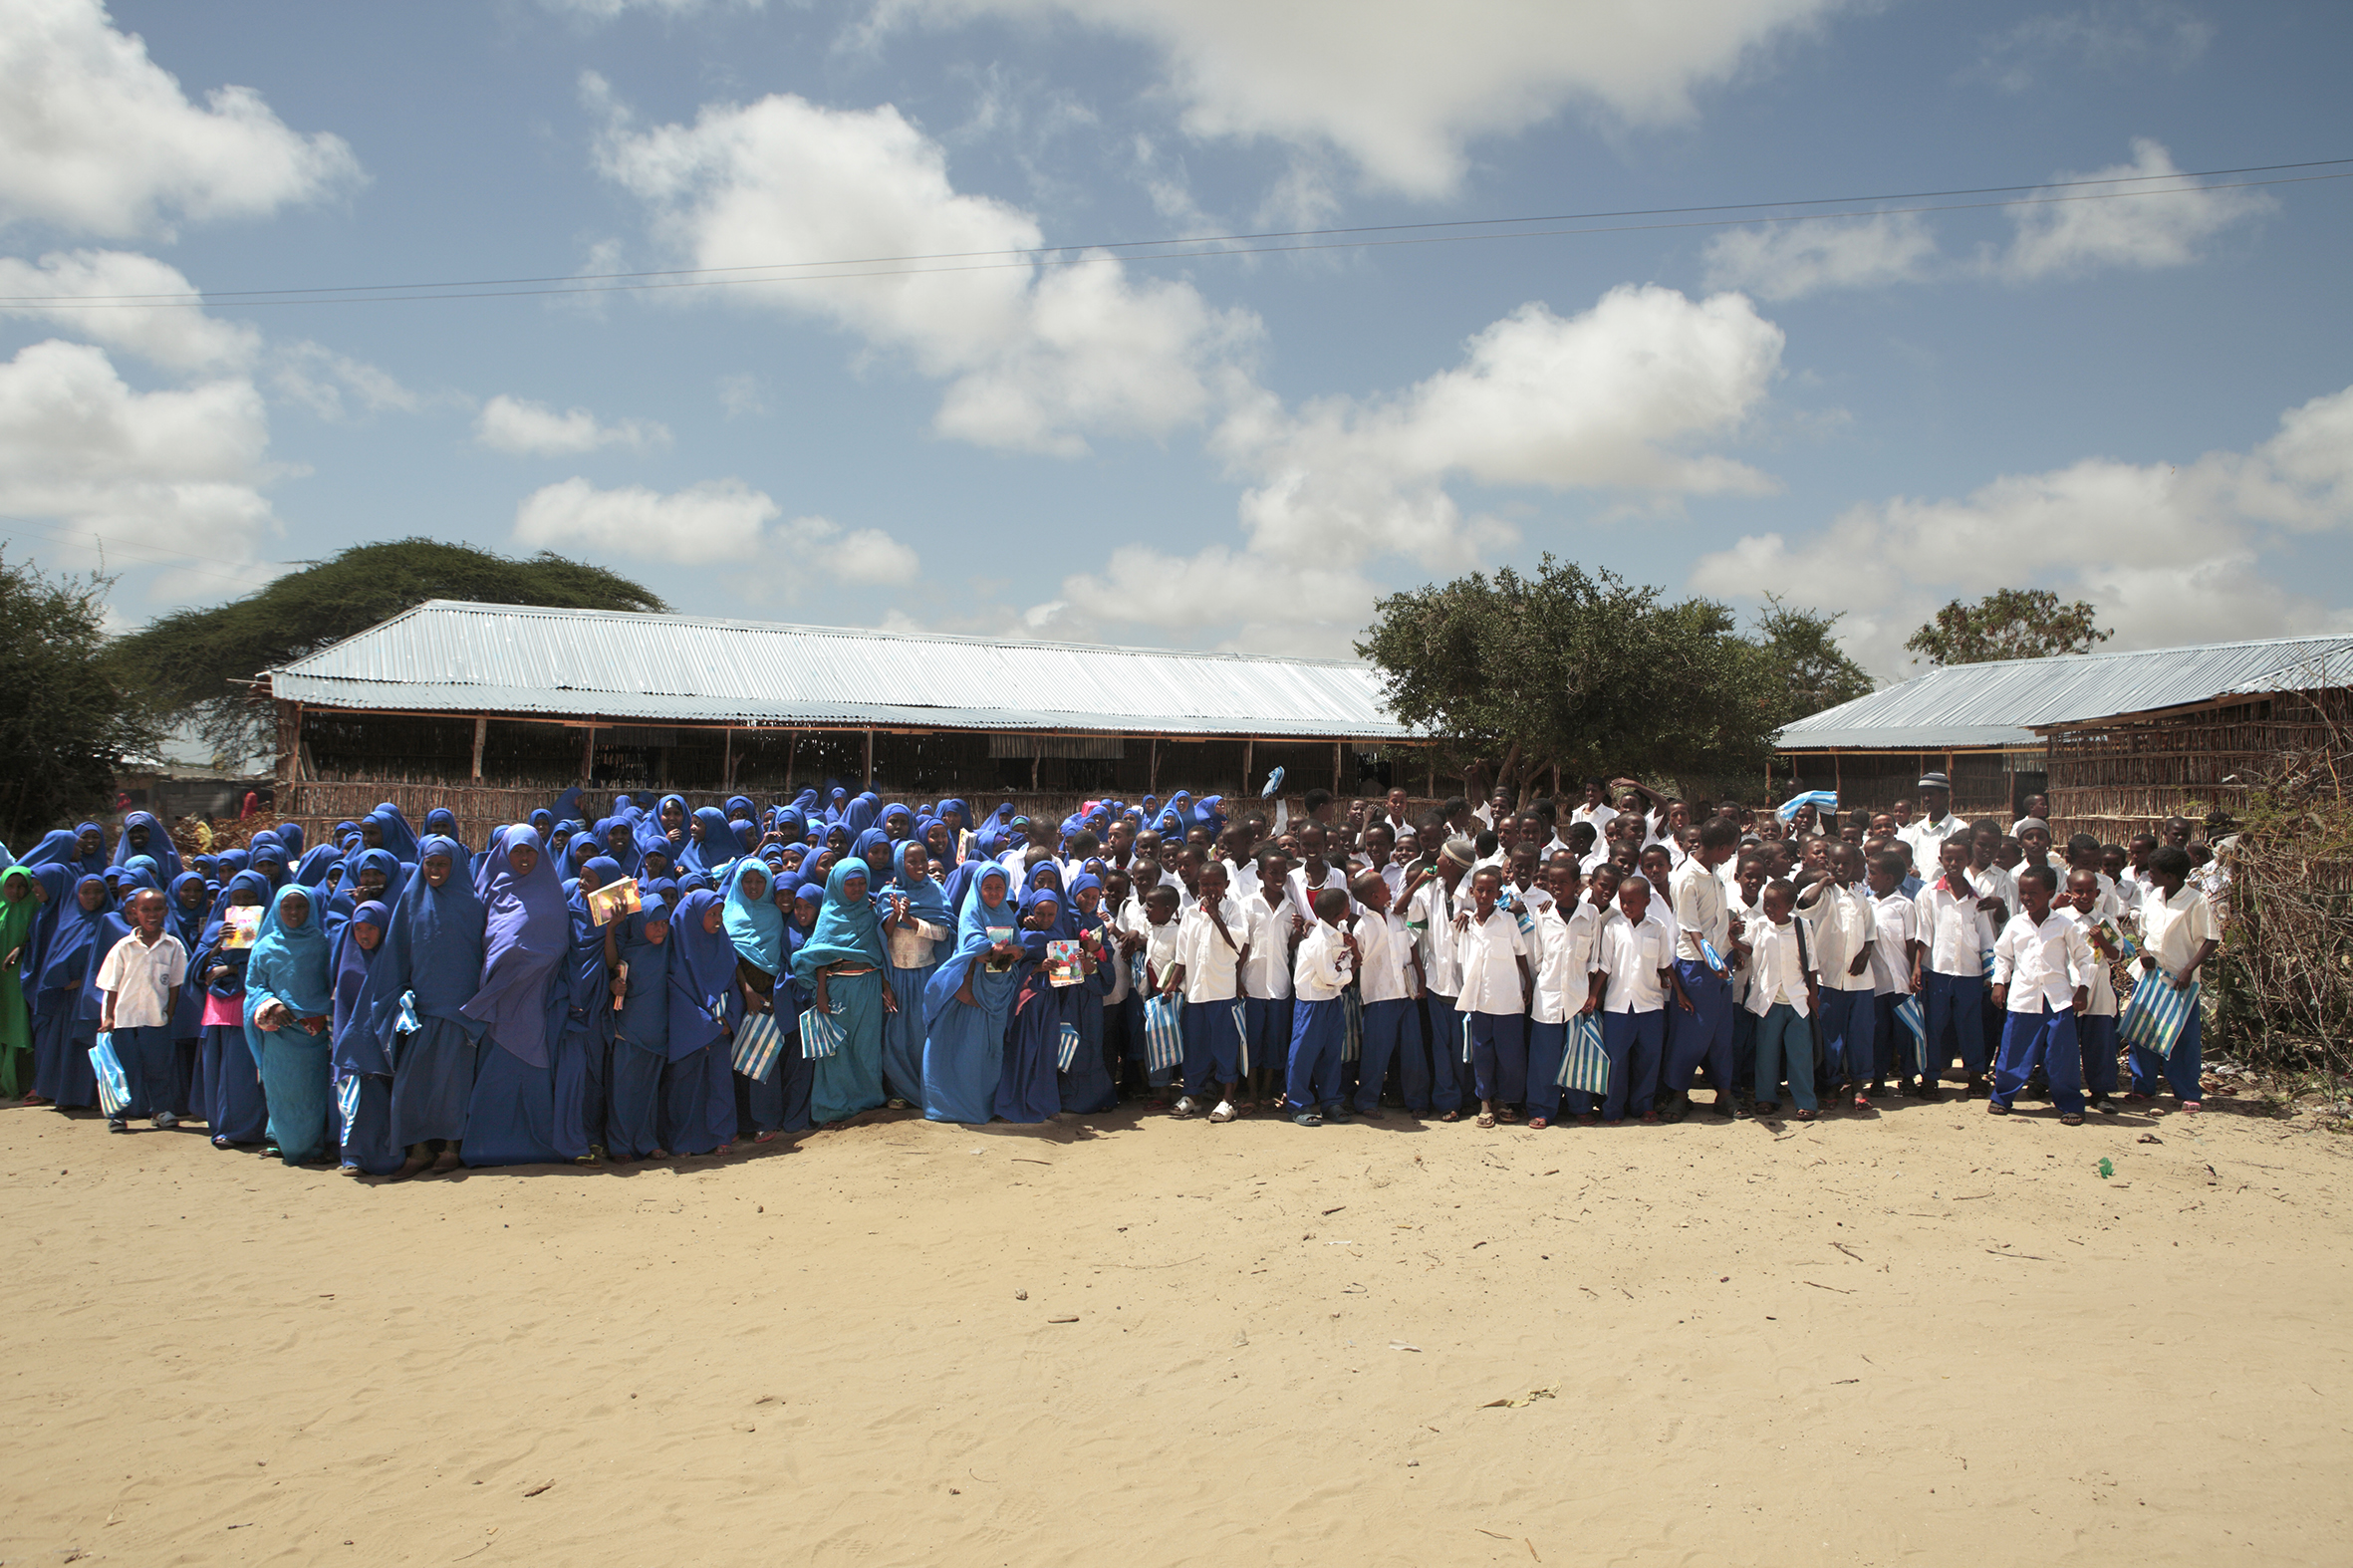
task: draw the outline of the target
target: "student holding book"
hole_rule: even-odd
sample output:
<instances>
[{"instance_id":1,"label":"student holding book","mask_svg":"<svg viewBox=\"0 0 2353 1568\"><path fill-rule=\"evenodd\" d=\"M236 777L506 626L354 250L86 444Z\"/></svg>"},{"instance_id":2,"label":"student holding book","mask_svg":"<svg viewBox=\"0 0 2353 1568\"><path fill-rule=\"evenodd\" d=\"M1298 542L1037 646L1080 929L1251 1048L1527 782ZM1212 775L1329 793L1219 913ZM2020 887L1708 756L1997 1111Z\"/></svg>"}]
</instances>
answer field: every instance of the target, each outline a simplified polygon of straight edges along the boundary
<instances>
[{"instance_id":1,"label":"student holding book","mask_svg":"<svg viewBox=\"0 0 2353 1568\"><path fill-rule=\"evenodd\" d=\"M1674 938L1667 927L1650 917L1651 887L1646 879L1634 875L1619 883L1617 912L1602 923L1594 954L1589 993L1603 1016L1603 1048L1609 1060L1609 1083L1601 1119L1613 1127L1623 1122L1631 1105L1646 1124L1660 1121L1654 1105L1666 1032L1666 1007L1669 996L1688 1009L1674 961Z\"/></svg>"},{"instance_id":2,"label":"student holding book","mask_svg":"<svg viewBox=\"0 0 2353 1568\"><path fill-rule=\"evenodd\" d=\"M2177 992L2194 992L2201 967L2220 947L2220 925L2206 893L2188 884L2192 867L2187 851L2170 842L2151 853L2140 911L2142 933L2139 986L2169 985ZM2172 1052L2168 1056L2137 1046L2130 1051L2131 1090L2126 1101L2146 1104L2156 1095L2160 1078L2173 1089L2185 1114L2201 1110L2202 1028L2199 1004L2194 994Z\"/></svg>"}]
</instances>

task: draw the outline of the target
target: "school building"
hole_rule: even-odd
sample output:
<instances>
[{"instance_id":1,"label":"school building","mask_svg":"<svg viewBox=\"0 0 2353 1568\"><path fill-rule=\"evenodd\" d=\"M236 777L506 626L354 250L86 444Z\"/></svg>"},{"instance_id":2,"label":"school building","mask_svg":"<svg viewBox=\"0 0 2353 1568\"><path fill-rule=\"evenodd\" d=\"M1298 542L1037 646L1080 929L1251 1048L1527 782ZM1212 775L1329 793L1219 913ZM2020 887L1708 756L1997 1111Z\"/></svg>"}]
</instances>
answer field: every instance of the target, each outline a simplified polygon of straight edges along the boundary
<instances>
[{"instance_id":1,"label":"school building","mask_svg":"<svg viewBox=\"0 0 2353 1568\"><path fill-rule=\"evenodd\" d=\"M1998 816L2032 793L2047 794L2059 832L2091 832L2110 842L2188 808L2233 810L2279 758L2302 755L2337 759L2353 777L2353 636L2256 641L1990 662L1941 668L1799 720L1776 736L1776 753L1801 789L1838 788L1842 807L1881 809L1909 795L1923 771L1944 771L1953 781L1956 812Z\"/></svg>"},{"instance_id":2,"label":"school building","mask_svg":"<svg viewBox=\"0 0 2353 1568\"><path fill-rule=\"evenodd\" d=\"M429 805L449 806L473 843L577 784L601 810L613 791L676 791L698 806L744 792L766 804L808 786L876 790L908 801L963 796L983 813L1005 798L1058 819L1085 797L1192 794L1255 795L1278 765L1292 803L1308 787L1379 794L1395 779L1423 799L1459 783L1438 772L1439 751L1387 713L1379 671L1361 662L1066 645L711 619L432 601L261 676L257 694L275 703L278 814L326 827L390 799L415 822Z\"/></svg>"}]
</instances>

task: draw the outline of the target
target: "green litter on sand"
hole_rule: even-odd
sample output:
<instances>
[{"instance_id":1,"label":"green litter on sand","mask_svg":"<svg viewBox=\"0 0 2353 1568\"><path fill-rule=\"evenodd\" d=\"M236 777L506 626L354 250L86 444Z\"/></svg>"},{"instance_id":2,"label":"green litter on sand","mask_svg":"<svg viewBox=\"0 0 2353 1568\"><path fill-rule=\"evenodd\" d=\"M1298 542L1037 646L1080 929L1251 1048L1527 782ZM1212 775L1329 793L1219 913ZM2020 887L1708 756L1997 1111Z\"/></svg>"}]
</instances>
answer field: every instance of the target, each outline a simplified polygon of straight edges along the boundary
<instances>
[{"instance_id":1,"label":"green litter on sand","mask_svg":"<svg viewBox=\"0 0 2353 1568\"><path fill-rule=\"evenodd\" d=\"M2109 1158L2103 1157L2098 1163L2097 1170L2100 1176L2104 1179L2112 1177L2114 1171L2113 1163Z\"/></svg>"}]
</instances>

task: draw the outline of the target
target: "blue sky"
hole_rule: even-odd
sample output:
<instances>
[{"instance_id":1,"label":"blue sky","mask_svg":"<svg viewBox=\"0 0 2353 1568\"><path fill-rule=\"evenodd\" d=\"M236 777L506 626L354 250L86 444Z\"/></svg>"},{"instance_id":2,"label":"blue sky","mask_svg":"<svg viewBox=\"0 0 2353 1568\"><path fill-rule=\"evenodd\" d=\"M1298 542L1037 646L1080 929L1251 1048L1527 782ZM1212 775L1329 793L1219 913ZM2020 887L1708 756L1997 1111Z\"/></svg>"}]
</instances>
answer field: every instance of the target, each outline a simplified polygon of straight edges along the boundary
<instances>
[{"instance_id":1,"label":"blue sky","mask_svg":"<svg viewBox=\"0 0 2353 1568\"><path fill-rule=\"evenodd\" d=\"M12 559L119 570L122 622L223 597L349 544L415 533L597 560L701 614L1159 645L1343 654L1381 593L1545 552L1751 608L1765 592L1843 614L1851 647L1884 676L1904 672L1903 638L1944 600L2028 584L2092 599L2124 648L2353 625L2353 316L2345 309L2353 179L2175 174L2353 156L2353 12L2341 6L1884 4L1144 0L520 0L380 7L0 0L0 538ZM1606 232L1152 259L1114 250L1026 252L1182 236L1770 202L2130 177L2011 207L1989 197L1860 202L1836 220L1704 225L1683 216L1548 226ZM726 286L354 302L353 286L627 274L677 267L759 269ZM866 258L954 255L874 277ZM198 289L202 310L125 305ZM295 304L235 290L338 290Z\"/></svg>"}]
</instances>

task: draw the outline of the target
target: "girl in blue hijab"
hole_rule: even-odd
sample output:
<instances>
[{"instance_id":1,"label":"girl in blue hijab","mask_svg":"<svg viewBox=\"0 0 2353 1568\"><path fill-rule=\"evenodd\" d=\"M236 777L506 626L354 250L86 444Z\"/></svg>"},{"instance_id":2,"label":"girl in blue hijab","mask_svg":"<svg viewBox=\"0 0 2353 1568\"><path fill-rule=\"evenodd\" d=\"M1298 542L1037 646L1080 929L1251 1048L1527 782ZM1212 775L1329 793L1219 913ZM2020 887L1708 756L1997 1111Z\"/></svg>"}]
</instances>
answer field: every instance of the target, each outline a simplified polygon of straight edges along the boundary
<instances>
[{"instance_id":1,"label":"girl in blue hijab","mask_svg":"<svg viewBox=\"0 0 2353 1568\"><path fill-rule=\"evenodd\" d=\"M133 811L127 815L122 832L115 847L113 864L124 865L133 856L144 855L155 862L165 882L177 876L183 868L176 848L158 819L145 811Z\"/></svg>"},{"instance_id":2,"label":"girl in blue hijab","mask_svg":"<svg viewBox=\"0 0 2353 1568\"><path fill-rule=\"evenodd\" d=\"M75 831L75 847L73 857L68 863L83 876L102 876L111 862L106 849L105 836L98 824L84 821Z\"/></svg>"},{"instance_id":3,"label":"girl in blue hijab","mask_svg":"<svg viewBox=\"0 0 2353 1568\"><path fill-rule=\"evenodd\" d=\"M365 989L392 916L386 904L370 901L359 904L334 940L332 962L331 1061L341 1143L341 1169L350 1175L391 1176L401 1170L402 1150L392 1139L391 1105L393 1068L392 1060L367 1022Z\"/></svg>"},{"instance_id":4,"label":"girl in blue hijab","mask_svg":"<svg viewBox=\"0 0 2353 1568\"><path fill-rule=\"evenodd\" d=\"M926 1036L922 1071L925 1117L933 1121L978 1124L992 1119L1001 1072L1006 1026L1017 983L1012 964L1019 957L1017 910L1007 901L1008 877L1001 865L974 860L958 873L971 872L958 919L955 951L938 966L925 988Z\"/></svg>"},{"instance_id":5,"label":"girl in blue hijab","mask_svg":"<svg viewBox=\"0 0 2353 1568\"><path fill-rule=\"evenodd\" d=\"M848 858L833 868L815 929L793 958L795 976L811 988L814 1010L828 1014L843 1034L835 1055L819 1059L812 1094L812 1119L821 1125L835 1123L885 1104L881 1068L883 1021L888 1008L897 1005L881 978L884 957L880 927L869 893L873 875L864 861Z\"/></svg>"},{"instance_id":6,"label":"girl in blue hijab","mask_svg":"<svg viewBox=\"0 0 2353 1568\"><path fill-rule=\"evenodd\" d=\"M474 871L474 890L486 915L481 985L462 1011L487 1026L469 1106L461 1158L468 1167L547 1163L585 1158L588 1152L578 1101L559 1106L556 1055L567 992L562 985L571 938L569 912L557 872L527 822L497 829Z\"/></svg>"},{"instance_id":7,"label":"girl in blue hijab","mask_svg":"<svg viewBox=\"0 0 2353 1568\"><path fill-rule=\"evenodd\" d=\"M226 912L232 908L266 908L271 894L264 876L242 870L231 877L192 951L192 983L200 989L197 1067L191 1098L193 1113L206 1121L213 1146L219 1150L261 1142L266 1135L266 1113L256 1057L245 1033L246 976L251 947L231 945Z\"/></svg>"},{"instance_id":8,"label":"girl in blue hijab","mask_svg":"<svg viewBox=\"0 0 2353 1568\"><path fill-rule=\"evenodd\" d=\"M693 812L689 841L679 850L676 864L681 871L701 871L712 878L715 887L719 871L740 855L740 847L722 811L714 807L702 807Z\"/></svg>"},{"instance_id":9,"label":"girl in blue hijab","mask_svg":"<svg viewBox=\"0 0 2353 1568\"><path fill-rule=\"evenodd\" d=\"M732 1142L736 1112L732 1082L732 1042L745 1014L736 950L725 931L723 903L716 891L700 890L687 894L672 923L669 968L668 1063L662 1078L662 1129L668 1152L686 1157L725 1152Z\"/></svg>"},{"instance_id":10,"label":"girl in blue hijab","mask_svg":"<svg viewBox=\"0 0 2353 1568\"><path fill-rule=\"evenodd\" d=\"M1048 946L1064 923L1063 896L1059 889L1040 886L1027 893L1020 907L1018 939L1023 955L1016 967L1018 983L994 1107L996 1115L1013 1124L1035 1124L1056 1118L1061 1110L1057 1071L1059 1047L1070 989L1052 985L1048 961Z\"/></svg>"},{"instance_id":11,"label":"girl in blue hijab","mask_svg":"<svg viewBox=\"0 0 2353 1568\"><path fill-rule=\"evenodd\" d=\"M373 828L376 840L367 847L386 849L392 854L395 860L412 863L416 859L418 845L417 836L397 806L390 801L376 807L361 824L364 842Z\"/></svg>"},{"instance_id":12,"label":"girl in blue hijab","mask_svg":"<svg viewBox=\"0 0 2353 1568\"><path fill-rule=\"evenodd\" d=\"M1113 1063L1106 1053L1105 1005L1116 978L1113 953L1107 942L1107 923L1101 910L1102 882L1094 873L1082 873L1071 880L1064 914L1091 955L1098 960L1093 973L1067 991L1066 1015L1080 1030L1080 1043L1070 1068L1059 1074L1058 1085L1061 1108L1065 1113L1091 1115L1113 1110L1119 1104Z\"/></svg>"},{"instance_id":13,"label":"girl in blue hijab","mask_svg":"<svg viewBox=\"0 0 2353 1568\"><path fill-rule=\"evenodd\" d=\"M95 1015L84 1030L80 1016L85 986L100 959L95 949L113 905L102 874L81 874L51 920L33 1005L34 1099L54 1104L61 1110L97 1104L96 1081L87 1053L96 1040Z\"/></svg>"},{"instance_id":14,"label":"girl in blue hijab","mask_svg":"<svg viewBox=\"0 0 2353 1568\"><path fill-rule=\"evenodd\" d=\"M843 814L842 821L854 837L875 826L880 807L879 797L870 792L865 792L854 798Z\"/></svg>"},{"instance_id":15,"label":"girl in blue hijab","mask_svg":"<svg viewBox=\"0 0 2353 1568\"><path fill-rule=\"evenodd\" d=\"M561 988L564 1003L558 1064L558 1102L563 1105L578 1101L581 1132L593 1161L606 1151L614 1020L606 959L606 929L597 923L587 897L619 879L618 864L609 857L593 857L574 879L564 883L571 939Z\"/></svg>"},{"instance_id":16,"label":"girl in blue hijab","mask_svg":"<svg viewBox=\"0 0 2353 1568\"><path fill-rule=\"evenodd\" d=\"M313 891L291 886L278 890L247 962L244 1019L248 1043L257 1062L267 1109L267 1135L285 1165L299 1165L319 1160L327 1152L331 1046L327 1038L332 1012L331 952L315 912Z\"/></svg>"},{"instance_id":17,"label":"girl in blue hijab","mask_svg":"<svg viewBox=\"0 0 2353 1568\"><path fill-rule=\"evenodd\" d=\"M418 838L420 845L423 838L435 836L447 839L465 849L470 859L471 851L463 843L454 813L444 807L435 807L425 813Z\"/></svg>"},{"instance_id":18,"label":"girl in blue hijab","mask_svg":"<svg viewBox=\"0 0 2353 1568\"><path fill-rule=\"evenodd\" d=\"M392 1137L407 1156L397 1175L403 1178L430 1170L443 1173L458 1169L484 1026L463 1010L479 988L485 944L485 911L475 892L464 846L439 834L420 843L418 870L404 885L364 994L367 1025L392 1064Z\"/></svg>"},{"instance_id":19,"label":"girl in blue hijab","mask_svg":"<svg viewBox=\"0 0 2353 1568\"><path fill-rule=\"evenodd\" d=\"M613 1159L626 1162L667 1157L660 1140L660 1088L668 1060L670 914L660 898L647 898L642 910L604 927L606 966L611 973L615 1039L609 1089L606 1148Z\"/></svg>"},{"instance_id":20,"label":"girl in blue hijab","mask_svg":"<svg viewBox=\"0 0 2353 1568\"><path fill-rule=\"evenodd\" d=\"M891 846L893 876L874 897L886 941L887 981L895 997L896 1010L886 1016L883 1063L886 1086L894 1106L921 1104L925 988L936 969L940 944L954 935L955 921L939 885L930 879L927 850L920 842L909 838Z\"/></svg>"},{"instance_id":21,"label":"girl in blue hijab","mask_svg":"<svg viewBox=\"0 0 2353 1568\"><path fill-rule=\"evenodd\" d=\"M723 914L723 930L739 957L758 973L746 979L763 991L771 987L783 968L784 916L773 896L773 880L763 862L747 861L735 867L728 881Z\"/></svg>"}]
</instances>

